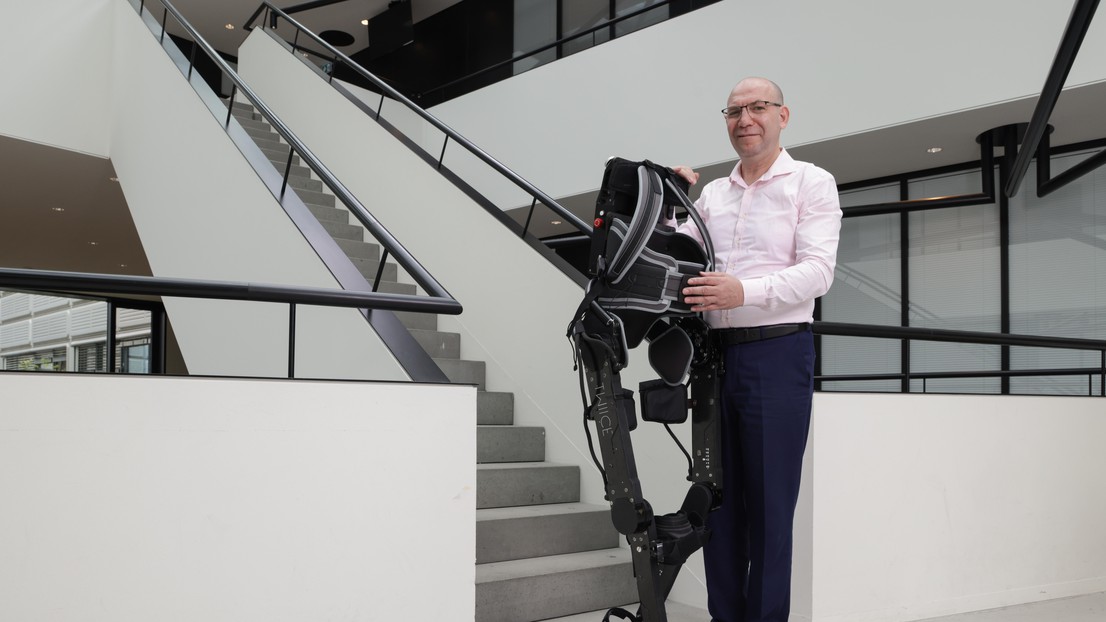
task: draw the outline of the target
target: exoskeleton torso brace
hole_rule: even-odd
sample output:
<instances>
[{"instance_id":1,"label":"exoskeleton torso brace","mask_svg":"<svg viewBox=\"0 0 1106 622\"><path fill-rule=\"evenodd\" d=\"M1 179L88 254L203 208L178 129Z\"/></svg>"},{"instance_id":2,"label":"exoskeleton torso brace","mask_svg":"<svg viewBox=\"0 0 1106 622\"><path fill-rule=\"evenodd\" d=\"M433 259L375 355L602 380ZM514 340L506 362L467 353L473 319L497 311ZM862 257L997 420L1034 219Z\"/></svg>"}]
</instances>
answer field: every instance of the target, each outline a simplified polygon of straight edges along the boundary
<instances>
[{"instance_id":1,"label":"exoskeleton torso brace","mask_svg":"<svg viewBox=\"0 0 1106 622\"><path fill-rule=\"evenodd\" d=\"M585 427L593 458L602 475L614 526L629 542L641 605L636 615L618 608L607 611L604 622L614 616L639 622L667 622L665 602L682 564L710 538L705 516L721 503L722 480L719 431L721 356L701 315L692 311L681 293L688 279L712 268L713 251L707 230L687 196L687 182L671 170L655 164L612 158L607 164L597 202L589 263L590 280L584 298L568 329L580 371ZM645 340L649 341L648 360L660 378L639 385L642 420L663 423L688 459L690 489L679 511L657 517L641 492L630 435L637 425L634 392L621 387L620 372L628 362L629 351ZM701 232L706 247L670 227L677 205L684 207ZM689 455L668 426L686 422L689 409L692 413L692 451ZM596 457L588 420L595 423L602 462Z\"/></svg>"}]
</instances>

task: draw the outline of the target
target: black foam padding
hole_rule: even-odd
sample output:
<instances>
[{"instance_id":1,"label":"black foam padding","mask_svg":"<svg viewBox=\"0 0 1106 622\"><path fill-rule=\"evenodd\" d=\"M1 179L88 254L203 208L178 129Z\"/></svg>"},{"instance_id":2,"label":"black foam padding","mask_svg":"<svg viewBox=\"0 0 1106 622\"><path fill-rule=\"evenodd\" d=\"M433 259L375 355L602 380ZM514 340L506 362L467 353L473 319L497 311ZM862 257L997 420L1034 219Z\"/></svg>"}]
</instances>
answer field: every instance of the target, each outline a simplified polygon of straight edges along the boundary
<instances>
[{"instance_id":1,"label":"black foam padding","mask_svg":"<svg viewBox=\"0 0 1106 622\"><path fill-rule=\"evenodd\" d=\"M679 327L673 326L651 341L648 355L650 364L659 377L671 386L681 384L689 371L694 352L693 344L685 331Z\"/></svg>"}]
</instances>

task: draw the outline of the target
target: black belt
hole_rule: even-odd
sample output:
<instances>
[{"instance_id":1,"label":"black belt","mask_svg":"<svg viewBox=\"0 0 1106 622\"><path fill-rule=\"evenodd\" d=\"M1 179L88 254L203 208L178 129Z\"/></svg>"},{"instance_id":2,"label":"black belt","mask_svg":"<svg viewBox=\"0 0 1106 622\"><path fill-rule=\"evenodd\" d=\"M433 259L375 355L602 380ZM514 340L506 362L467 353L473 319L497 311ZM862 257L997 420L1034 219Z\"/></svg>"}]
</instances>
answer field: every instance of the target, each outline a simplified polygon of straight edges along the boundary
<instances>
[{"instance_id":1,"label":"black belt","mask_svg":"<svg viewBox=\"0 0 1106 622\"><path fill-rule=\"evenodd\" d=\"M785 324L757 327L718 329L712 331L722 346L727 346L752 342L804 332L811 330L811 323L802 323L800 324Z\"/></svg>"}]
</instances>

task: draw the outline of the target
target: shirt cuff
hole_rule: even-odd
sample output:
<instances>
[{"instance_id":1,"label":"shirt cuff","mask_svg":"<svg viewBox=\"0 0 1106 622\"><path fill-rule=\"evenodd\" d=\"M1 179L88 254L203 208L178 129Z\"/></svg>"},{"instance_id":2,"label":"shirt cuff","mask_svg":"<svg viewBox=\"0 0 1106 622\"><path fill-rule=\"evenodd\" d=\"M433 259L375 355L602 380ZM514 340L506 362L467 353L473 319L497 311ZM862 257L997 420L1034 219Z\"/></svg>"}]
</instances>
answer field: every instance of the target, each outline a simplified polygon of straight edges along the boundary
<instances>
[{"instance_id":1,"label":"shirt cuff","mask_svg":"<svg viewBox=\"0 0 1106 622\"><path fill-rule=\"evenodd\" d=\"M764 277L758 277L756 278L744 279L740 280L744 290L744 299L743 306L766 307L767 296L766 289L768 280Z\"/></svg>"}]
</instances>

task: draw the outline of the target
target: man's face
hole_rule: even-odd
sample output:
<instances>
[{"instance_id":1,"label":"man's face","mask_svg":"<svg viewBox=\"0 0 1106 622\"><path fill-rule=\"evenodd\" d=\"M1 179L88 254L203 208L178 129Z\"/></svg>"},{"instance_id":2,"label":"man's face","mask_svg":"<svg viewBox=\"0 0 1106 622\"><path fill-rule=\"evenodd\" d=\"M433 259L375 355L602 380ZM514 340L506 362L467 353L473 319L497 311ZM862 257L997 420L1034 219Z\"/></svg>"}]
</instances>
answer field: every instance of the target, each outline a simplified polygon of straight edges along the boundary
<instances>
[{"instance_id":1,"label":"man's face","mask_svg":"<svg viewBox=\"0 0 1106 622\"><path fill-rule=\"evenodd\" d=\"M739 116L726 116L727 130L733 147L742 160L749 160L775 153L779 151L781 130L786 127L789 116L789 111L786 106L762 105L763 111L759 114L751 112L754 106L742 110ZM727 101L727 108L734 108L758 102L768 102L779 103L778 96L770 83L758 80L745 80L734 88Z\"/></svg>"}]
</instances>

